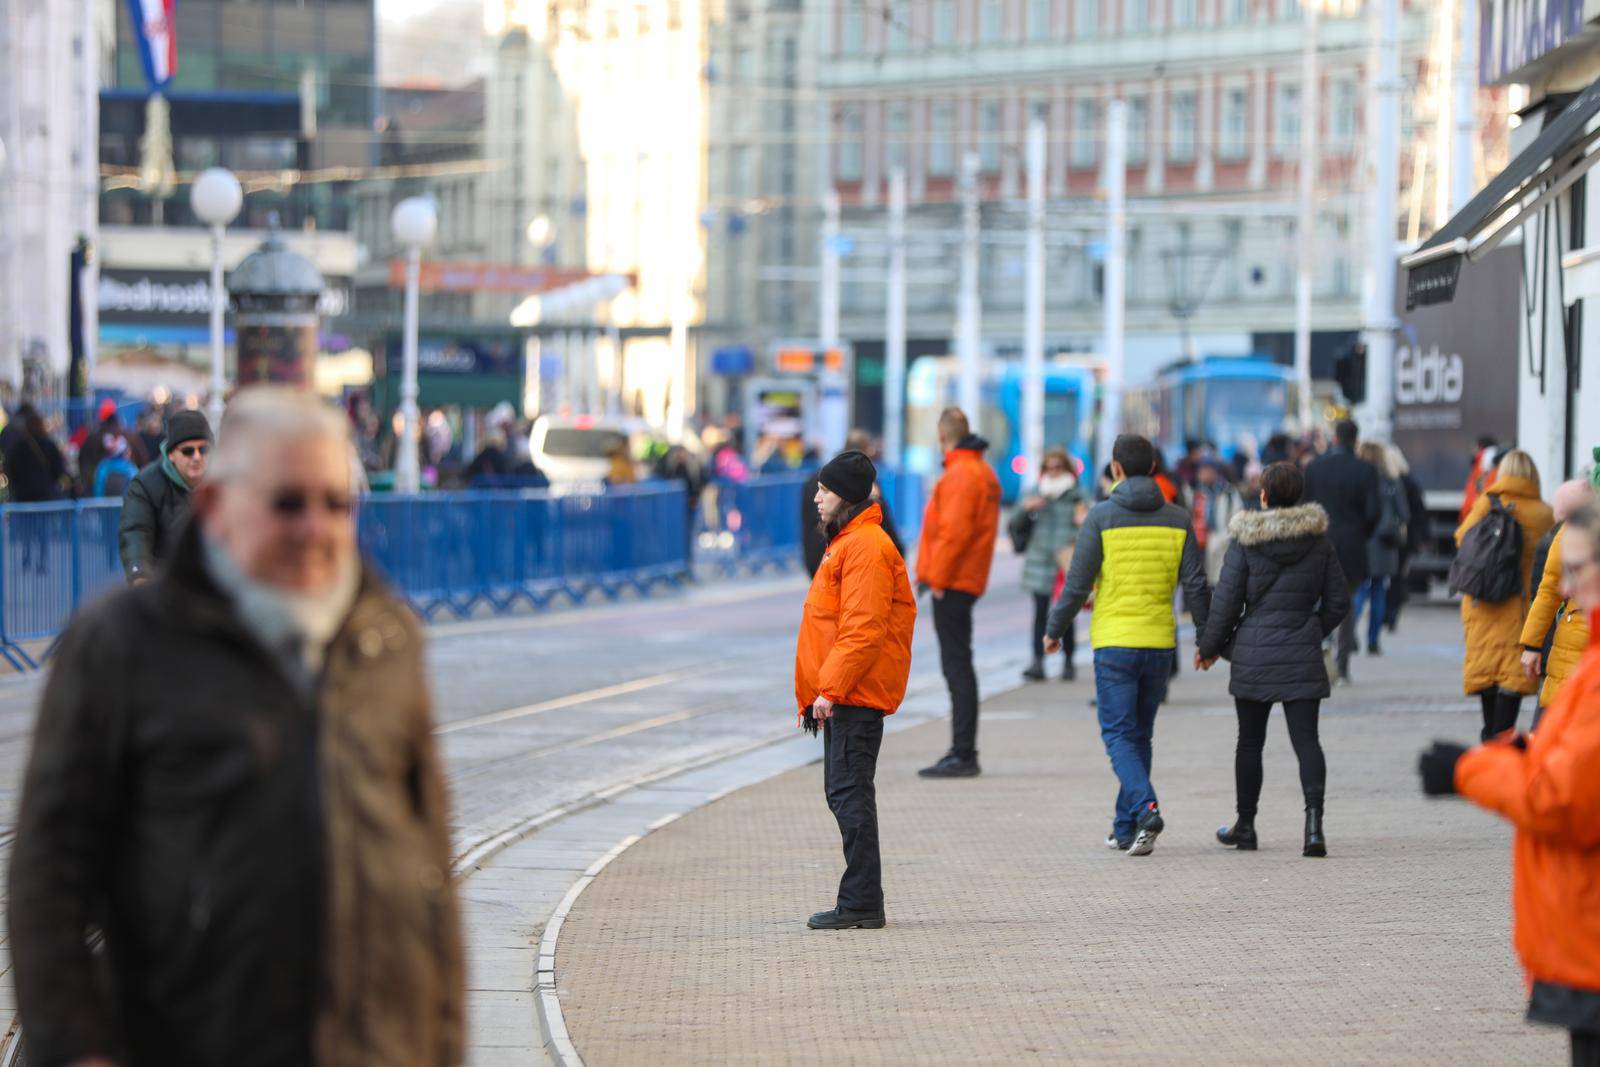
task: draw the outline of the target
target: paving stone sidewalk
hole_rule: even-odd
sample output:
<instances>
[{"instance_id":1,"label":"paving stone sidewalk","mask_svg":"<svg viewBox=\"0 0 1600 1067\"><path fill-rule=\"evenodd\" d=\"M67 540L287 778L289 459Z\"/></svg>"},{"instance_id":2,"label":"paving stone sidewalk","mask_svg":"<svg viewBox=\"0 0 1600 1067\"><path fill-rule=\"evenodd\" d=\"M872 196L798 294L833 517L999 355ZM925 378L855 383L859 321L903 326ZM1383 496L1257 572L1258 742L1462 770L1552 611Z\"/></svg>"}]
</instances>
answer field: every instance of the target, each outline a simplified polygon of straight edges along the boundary
<instances>
[{"instance_id":1,"label":"paving stone sidewalk","mask_svg":"<svg viewBox=\"0 0 1600 1067\"><path fill-rule=\"evenodd\" d=\"M1157 723L1154 776L1169 826L1152 857L1134 858L1103 848L1115 787L1088 703L1092 683L1048 681L987 702L980 727L981 779L925 782L913 773L945 748L947 721L888 736L878 774L889 925L883 932L808 932L804 916L831 905L841 865L837 833L821 794L820 767L810 766L731 795L644 838L604 869L566 918L556 961L557 987L575 1048L590 1066L649 1063L1538 1064L1565 1062L1565 1035L1522 1022L1523 984L1509 945L1509 829L1461 801L1425 801L1413 770L1417 751L1436 736L1471 739L1477 716L1459 690L1459 625L1452 611L1417 608L1384 658L1357 660L1357 682L1324 707L1323 732L1329 763L1328 860L1299 857L1301 806L1292 751L1277 713L1269 737L1258 854L1239 854L1215 844L1211 832L1231 817L1234 722L1224 666L1203 677L1185 669Z\"/></svg>"}]
</instances>

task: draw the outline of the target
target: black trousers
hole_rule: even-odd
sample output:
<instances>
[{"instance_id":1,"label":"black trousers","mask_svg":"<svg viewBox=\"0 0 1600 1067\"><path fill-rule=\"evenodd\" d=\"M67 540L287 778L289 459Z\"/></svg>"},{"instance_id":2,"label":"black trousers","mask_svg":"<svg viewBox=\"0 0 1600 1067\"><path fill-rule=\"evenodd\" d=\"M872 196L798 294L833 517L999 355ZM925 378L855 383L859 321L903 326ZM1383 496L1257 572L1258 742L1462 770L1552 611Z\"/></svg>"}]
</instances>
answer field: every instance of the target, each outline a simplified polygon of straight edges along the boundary
<instances>
[{"instance_id":1,"label":"black trousers","mask_svg":"<svg viewBox=\"0 0 1600 1067\"><path fill-rule=\"evenodd\" d=\"M1052 605L1052 597L1048 594L1033 594L1034 606L1034 614L1032 638L1032 658L1036 661L1042 661L1044 657L1044 643L1049 612ZM1075 625L1068 627L1062 638L1062 649L1066 662L1071 665L1075 651Z\"/></svg>"},{"instance_id":2,"label":"black trousers","mask_svg":"<svg viewBox=\"0 0 1600 1067\"><path fill-rule=\"evenodd\" d=\"M1237 808L1239 815L1253 817L1256 813L1263 781L1262 760L1271 703L1235 698L1239 729L1235 761ZM1306 807L1321 809L1324 802L1326 771L1325 760L1318 734L1319 700L1298 700L1283 702L1291 742L1299 762L1301 784Z\"/></svg>"},{"instance_id":3,"label":"black trousers","mask_svg":"<svg viewBox=\"0 0 1600 1067\"><path fill-rule=\"evenodd\" d=\"M951 697L953 730L952 752L960 759L975 759L979 695L973 659L973 611L977 597L970 593L949 590L933 601L935 628L939 643L942 669Z\"/></svg>"},{"instance_id":4,"label":"black trousers","mask_svg":"<svg viewBox=\"0 0 1600 1067\"><path fill-rule=\"evenodd\" d=\"M876 710L836 705L833 716L823 724L825 792L828 804L840 828L846 865L837 896L838 907L856 911L882 911L883 899L878 823L875 796L875 771L884 731L884 715Z\"/></svg>"},{"instance_id":5,"label":"black trousers","mask_svg":"<svg viewBox=\"0 0 1600 1067\"><path fill-rule=\"evenodd\" d=\"M1571 1030L1571 1067L1600 1067L1600 1034L1576 1030Z\"/></svg>"},{"instance_id":6,"label":"black trousers","mask_svg":"<svg viewBox=\"0 0 1600 1067\"><path fill-rule=\"evenodd\" d=\"M1351 610L1346 614L1337 631L1336 660L1338 673L1342 676L1348 675L1350 661L1358 646L1357 630L1358 626L1357 611ZM1357 590L1361 587L1361 582L1350 584L1347 579L1348 590L1353 604Z\"/></svg>"},{"instance_id":7,"label":"black trousers","mask_svg":"<svg viewBox=\"0 0 1600 1067\"><path fill-rule=\"evenodd\" d=\"M1483 722L1480 739L1486 741L1516 726L1523 698L1520 694L1506 692L1495 686L1479 692Z\"/></svg>"}]
</instances>

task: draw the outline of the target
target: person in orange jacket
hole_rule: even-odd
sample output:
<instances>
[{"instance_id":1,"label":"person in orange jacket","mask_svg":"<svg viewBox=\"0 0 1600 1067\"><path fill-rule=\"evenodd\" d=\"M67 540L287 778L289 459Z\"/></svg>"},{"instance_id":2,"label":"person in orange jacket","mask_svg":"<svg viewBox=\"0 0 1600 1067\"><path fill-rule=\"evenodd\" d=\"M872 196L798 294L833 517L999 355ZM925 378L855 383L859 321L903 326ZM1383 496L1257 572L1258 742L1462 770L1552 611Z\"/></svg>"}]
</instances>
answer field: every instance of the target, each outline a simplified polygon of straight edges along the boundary
<instances>
[{"instance_id":1,"label":"person in orange jacket","mask_svg":"<svg viewBox=\"0 0 1600 1067\"><path fill-rule=\"evenodd\" d=\"M976 747L979 696L972 649L973 607L987 589L999 523L1001 491L997 477L983 457L989 442L972 434L966 414L954 407L943 410L938 421L939 442L944 453L944 470L926 505L916 563L917 586L931 591L943 673L951 695L953 740L951 750L935 764L918 772L929 778L973 777L980 773Z\"/></svg>"},{"instance_id":2,"label":"person in orange jacket","mask_svg":"<svg viewBox=\"0 0 1600 1067\"><path fill-rule=\"evenodd\" d=\"M1509 820L1516 829L1513 854L1514 943L1530 983L1529 1021L1566 1027L1570 1032L1573 1065L1600 1065L1600 910L1593 905L1600 888L1600 512L1585 506L1570 516L1562 534L1563 590L1589 614L1591 639L1575 671L1563 685L1537 727L1529 736L1508 731L1472 749L1439 741L1419 760L1424 790L1431 795L1458 793Z\"/></svg>"},{"instance_id":3,"label":"person in orange jacket","mask_svg":"<svg viewBox=\"0 0 1600 1067\"><path fill-rule=\"evenodd\" d=\"M901 555L882 527L882 508L871 499L877 471L865 453L846 450L821 468L815 500L829 544L806 597L796 654L795 689L801 727L823 734L825 793L841 833L846 864L834 909L810 916L810 929L880 929L885 923L874 777L886 716L896 711L907 689L916 603Z\"/></svg>"}]
</instances>

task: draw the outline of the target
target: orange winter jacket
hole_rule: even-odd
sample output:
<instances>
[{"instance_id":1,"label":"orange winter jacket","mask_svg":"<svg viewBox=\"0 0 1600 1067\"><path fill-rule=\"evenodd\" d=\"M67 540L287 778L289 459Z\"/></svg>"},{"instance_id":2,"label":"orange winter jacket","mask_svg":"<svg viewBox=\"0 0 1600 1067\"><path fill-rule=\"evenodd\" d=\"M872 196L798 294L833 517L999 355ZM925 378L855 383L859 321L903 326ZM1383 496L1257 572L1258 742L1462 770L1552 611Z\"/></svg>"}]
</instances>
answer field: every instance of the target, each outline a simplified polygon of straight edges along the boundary
<instances>
[{"instance_id":1,"label":"orange winter jacket","mask_svg":"<svg viewBox=\"0 0 1600 1067\"><path fill-rule=\"evenodd\" d=\"M983 439L970 436L944 456L945 468L926 506L916 562L916 581L937 590L955 590L981 597L986 590L993 560L1002 494L997 476L982 457L987 445Z\"/></svg>"},{"instance_id":2,"label":"orange winter jacket","mask_svg":"<svg viewBox=\"0 0 1600 1067\"><path fill-rule=\"evenodd\" d=\"M1459 792L1480 805L1506 817L1516 828L1513 856L1514 945L1530 979L1600 993L1600 909L1593 903L1600 898L1600 625L1599 612L1590 622L1591 641L1576 670L1567 680L1522 750L1505 739L1496 739L1466 753L1457 764L1455 780Z\"/></svg>"},{"instance_id":3,"label":"orange winter jacket","mask_svg":"<svg viewBox=\"0 0 1600 1067\"><path fill-rule=\"evenodd\" d=\"M904 698L911 662L911 645L916 613L915 601L903 560L882 527L882 509L875 503L850 522L830 543L807 594L796 651L795 692L801 720L819 694L837 704L868 708L892 714Z\"/></svg>"}]
</instances>

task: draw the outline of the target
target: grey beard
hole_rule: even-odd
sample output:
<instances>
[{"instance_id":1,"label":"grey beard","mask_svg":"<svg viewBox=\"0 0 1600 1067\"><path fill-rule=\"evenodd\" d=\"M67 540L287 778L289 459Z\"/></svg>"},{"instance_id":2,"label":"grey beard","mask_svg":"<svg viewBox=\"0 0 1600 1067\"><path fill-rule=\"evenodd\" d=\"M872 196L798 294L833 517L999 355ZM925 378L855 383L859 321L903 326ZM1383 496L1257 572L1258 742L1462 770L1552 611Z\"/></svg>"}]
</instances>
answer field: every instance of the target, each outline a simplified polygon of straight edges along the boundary
<instances>
[{"instance_id":1,"label":"grey beard","mask_svg":"<svg viewBox=\"0 0 1600 1067\"><path fill-rule=\"evenodd\" d=\"M321 670L327 649L352 609L359 589L361 570L354 554L342 565L334 582L325 590L310 592L284 590L245 576L221 546L208 537L203 538L205 569L234 603L242 622L269 649L282 656L289 649L298 649L300 661L297 665L313 677Z\"/></svg>"}]
</instances>

